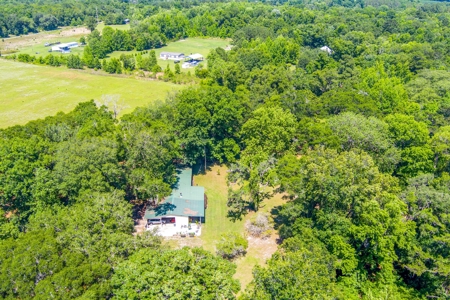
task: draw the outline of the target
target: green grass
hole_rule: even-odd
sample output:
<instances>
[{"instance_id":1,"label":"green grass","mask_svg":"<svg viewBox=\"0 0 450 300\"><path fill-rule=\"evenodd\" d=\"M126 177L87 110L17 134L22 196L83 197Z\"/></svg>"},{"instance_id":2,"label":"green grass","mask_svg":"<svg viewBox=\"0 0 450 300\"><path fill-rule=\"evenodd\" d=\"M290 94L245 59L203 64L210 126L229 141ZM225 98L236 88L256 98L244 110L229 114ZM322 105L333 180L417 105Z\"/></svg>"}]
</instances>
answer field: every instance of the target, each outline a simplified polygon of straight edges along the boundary
<instances>
[{"instance_id":1,"label":"green grass","mask_svg":"<svg viewBox=\"0 0 450 300\"><path fill-rule=\"evenodd\" d=\"M36 34L31 34L24 36L10 38L0 42L0 51L13 51L17 54L21 53L36 56L47 56L51 47L45 47L44 44L58 42L64 43L71 42L78 42L82 36L86 36L90 33L85 27L65 27L57 30L41 32ZM215 38L188 38L186 39L168 43L168 45L155 50L159 65L164 69L169 65L172 70L174 70L175 61L158 59L161 52L181 52L187 55L194 53L199 53L203 55L205 59L203 64L206 64L206 58L210 51L218 47L224 47L230 44L230 40ZM122 54L134 54L138 52L134 50L132 51L116 51L108 55L107 58L118 57ZM82 56L85 47L81 46L75 48L71 48L71 53ZM127 30L131 27L128 23L123 25L107 25L115 29ZM97 29L101 32L105 26L104 23L99 23ZM189 71L194 72L193 68L188 69L180 69L186 73ZM54 55L70 55L56 52Z\"/></svg>"},{"instance_id":2,"label":"green grass","mask_svg":"<svg viewBox=\"0 0 450 300\"><path fill-rule=\"evenodd\" d=\"M125 30L129 30L130 28L130 24L114 25L105 25L102 21L100 24L99 22L96 28L100 33L101 33L104 27L107 26L108 26L114 29Z\"/></svg>"},{"instance_id":3,"label":"green grass","mask_svg":"<svg viewBox=\"0 0 450 300\"><path fill-rule=\"evenodd\" d=\"M78 42L81 36L86 36L89 32L85 27L64 27L56 30L40 32L35 34L31 34L20 36L14 36L10 38L5 38L0 41L0 50L7 52L25 53L36 56L44 56L48 54L48 50L52 47L45 47L44 44L58 42L64 43L69 42ZM83 49L81 48L78 49L74 48L73 53L77 54L82 53Z\"/></svg>"},{"instance_id":4,"label":"green grass","mask_svg":"<svg viewBox=\"0 0 450 300\"><path fill-rule=\"evenodd\" d=\"M16 54L22 53L37 56L45 56L49 54L48 50L52 47L45 47L44 44L58 42L64 43L71 42L79 42L80 37L89 35L89 31L82 33L75 32L82 27L64 27L51 31L45 31L34 34L30 34L18 37L13 37L0 42L0 50L4 50L11 49L16 50ZM115 29L126 30L130 29L130 24L125 24L123 25L107 25ZM82 55L83 51L83 47L71 48L71 53ZM104 23L99 23L96 29L101 32L105 26ZM73 36L67 36L69 32ZM75 31L71 33L72 29ZM59 56L59 53L55 54ZM67 53L62 55L68 55Z\"/></svg>"},{"instance_id":5,"label":"green grass","mask_svg":"<svg viewBox=\"0 0 450 300\"><path fill-rule=\"evenodd\" d=\"M41 43L39 44L34 44L36 45L26 47L15 53L18 54L28 54L34 56L45 56L51 53L49 51L52 47L53 46L49 46L47 47L43 45L46 43ZM70 37L52 38L48 39L49 44L50 43L56 42L58 41L62 43L75 42L79 42L79 40L82 35L79 36L75 37ZM71 48L71 54L79 55L81 56L84 50L84 47L80 46L80 47ZM62 54L58 52L52 52L53 55L71 55L69 54Z\"/></svg>"},{"instance_id":6,"label":"green grass","mask_svg":"<svg viewBox=\"0 0 450 300\"><path fill-rule=\"evenodd\" d=\"M226 176L227 168L224 166L214 166L205 174L199 174L194 177L194 183L199 185L205 187L205 193L208 198L208 206L205 212L205 223L202 228L202 233L201 238L203 241L203 247L210 251L215 252L215 246L222 234L230 232L243 233L244 227L244 220L233 222L227 217L227 193Z\"/></svg>"},{"instance_id":7,"label":"green grass","mask_svg":"<svg viewBox=\"0 0 450 300\"><path fill-rule=\"evenodd\" d=\"M184 86L157 81L92 74L86 71L70 70L64 67L57 68L21 63L0 59L0 79L2 90L0 96L0 128L26 123L31 120L53 115L60 111L67 112L71 111L78 103L93 99L101 101L105 95L113 95L120 98L119 103L126 107L120 114L128 113L138 106L144 106L156 100L164 100L169 92L181 89Z\"/></svg>"},{"instance_id":8,"label":"green grass","mask_svg":"<svg viewBox=\"0 0 450 300\"><path fill-rule=\"evenodd\" d=\"M224 166L212 166L205 174L199 174L194 176L194 184L205 187L205 193L208 198L208 207L205 212L205 223L202 228L202 233L201 238L203 248L215 253L215 246L223 233L232 232L245 234L245 222L255 217L255 213L253 212L244 217L241 221L232 222L227 216L227 189L226 180L227 168ZM246 286L252 281L252 270L257 265L264 265L266 261L277 248L275 241L278 235L274 234L269 240L257 240L250 243L245 256L235 260L237 266L237 270L234 277L241 282L241 291L244 291ZM270 213L273 207L283 204L282 195L278 194L271 199L266 200L261 207L258 213Z\"/></svg>"},{"instance_id":9,"label":"green grass","mask_svg":"<svg viewBox=\"0 0 450 300\"><path fill-rule=\"evenodd\" d=\"M156 55L159 65L164 69L169 65L172 70L174 70L174 61L168 60L159 59L160 52L180 52L186 55L190 55L192 53L199 53L203 55L205 59L204 63L206 63L206 57L212 49L219 47L224 47L230 44L230 40L211 38L206 39L198 38L187 38L187 39L169 43L168 45L161 48L155 49ZM108 57L114 57L118 58L122 53L129 54L134 54L138 51L116 51L108 55ZM189 71L193 72L195 70L192 68L188 69L182 69L183 73Z\"/></svg>"}]
</instances>

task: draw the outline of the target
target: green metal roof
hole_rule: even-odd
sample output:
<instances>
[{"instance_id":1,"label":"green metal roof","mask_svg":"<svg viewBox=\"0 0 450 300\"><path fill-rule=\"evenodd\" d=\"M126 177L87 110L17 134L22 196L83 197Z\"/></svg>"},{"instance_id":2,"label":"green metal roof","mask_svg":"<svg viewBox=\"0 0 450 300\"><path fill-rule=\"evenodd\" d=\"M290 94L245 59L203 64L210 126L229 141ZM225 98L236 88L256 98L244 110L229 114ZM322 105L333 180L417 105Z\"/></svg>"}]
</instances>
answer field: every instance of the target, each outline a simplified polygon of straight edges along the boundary
<instances>
[{"instance_id":1,"label":"green metal roof","mask_svg":"<svg viewBox=\"0 0 450 300\"><path fill-rule=\"evenodd\" d=\"M204 203L204 187L192 186L192 169L185 169L177 170L177 176L178 180L173 190L171 195L166 198L155 210L147 210L145 214L146 219L171 215L182 216L196 216L203 217L205 216Z\"/></svg>"}]
</instances>

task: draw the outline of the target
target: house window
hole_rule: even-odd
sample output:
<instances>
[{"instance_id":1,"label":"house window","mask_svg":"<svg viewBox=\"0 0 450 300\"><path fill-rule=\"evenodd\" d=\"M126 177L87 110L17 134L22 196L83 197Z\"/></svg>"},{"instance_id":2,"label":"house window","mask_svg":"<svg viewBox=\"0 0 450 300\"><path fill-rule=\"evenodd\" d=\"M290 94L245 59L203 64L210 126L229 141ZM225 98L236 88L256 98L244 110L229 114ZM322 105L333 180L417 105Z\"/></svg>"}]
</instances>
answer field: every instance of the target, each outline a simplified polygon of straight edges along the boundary
<instances>
[{"instance_id":1,"label":"house window","mask_svg":"<svg viewBox=\"0 0 450 300\"><path fill-rule=\"evenodd\" d=\"M168 223L173 224L176 222L174 217L170 217L172 218L162 218L162 223L165 224L170 224Z\"/></svg>"}]
</instances>

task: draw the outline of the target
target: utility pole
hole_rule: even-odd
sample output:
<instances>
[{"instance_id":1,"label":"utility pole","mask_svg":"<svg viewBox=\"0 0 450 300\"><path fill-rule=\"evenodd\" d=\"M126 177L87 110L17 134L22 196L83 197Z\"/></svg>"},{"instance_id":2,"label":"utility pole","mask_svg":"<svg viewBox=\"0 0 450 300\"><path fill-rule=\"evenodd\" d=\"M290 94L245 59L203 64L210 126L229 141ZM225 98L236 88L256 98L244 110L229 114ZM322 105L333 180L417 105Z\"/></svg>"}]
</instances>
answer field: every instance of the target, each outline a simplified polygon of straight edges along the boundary
<instances>
[{"instance_id":1,"label":"utility pole","mask_svg":"<svg viewBox=\"0 0 450 300\"><path fill-rule=\"evenodd\" d=\"M206 143L204 146L204 168L206 174Z\"/></svg>"}]
</instances>

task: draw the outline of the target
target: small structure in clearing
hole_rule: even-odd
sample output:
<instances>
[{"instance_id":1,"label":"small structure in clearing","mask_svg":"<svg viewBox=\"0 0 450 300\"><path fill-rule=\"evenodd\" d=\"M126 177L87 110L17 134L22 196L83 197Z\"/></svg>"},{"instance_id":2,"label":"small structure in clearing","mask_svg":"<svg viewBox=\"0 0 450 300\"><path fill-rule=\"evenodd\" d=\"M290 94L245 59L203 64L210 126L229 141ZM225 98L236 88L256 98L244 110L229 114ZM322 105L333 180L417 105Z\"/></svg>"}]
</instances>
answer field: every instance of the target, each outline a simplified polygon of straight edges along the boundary
<instances>
[{"instance_id":1,"label":"small structure in clearing","mask_svg":"<svg viewBox=\"0 0 450 300\"><path fill-rule=\"evenodd\" d=\"M204 56L198 53L195 53L185 57L185 62L182 64L182 68L188 68L197 66L200 62L204 60Z\"/></svg>"},{"instance_id":2,"label":"small structure in clearing","mask_svg":"<svg viewBox=\"0 0 450 300\"><path fill-rule=\"evenodd\" d=\"M192 168L185 169L177 170L178 181L172 192L172 194L164 199L164 201L152 209L148 209L145 213L145 218L147 221L146 229L149 230L156 228L158 233L163 236L190 235L201 235L201 225L205 220L205 196L203 187L196 186L192 186Z\"/></svg>"},{"instance_id":3,"label":"small structure in clearing","mask_svg":"<svg viewBox=\"0 0 450 300\"><path fill-rule=\"evenodd\" d=\"M160 54L160 58L166 60L168 59L173 60L179 60L185 58L184 53L168 52L161 52Z\"/></svg>"},{"instance_id":4,"label":"small structure in clearing","mask_svg":"<svg viewBox=\"0 0 450 300\"><path fill-rule=\"evenodd\" d=\"M72 42L68 43L60 44L53 46L52 45L51 52L53 52L70 53L70 49L79 46L77 42Z\"/></svg>"}]
</instances>

